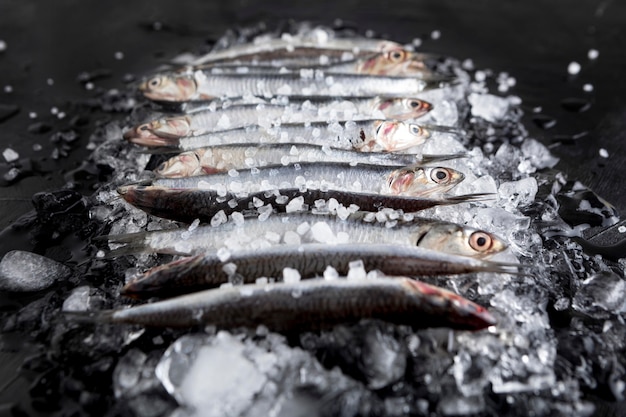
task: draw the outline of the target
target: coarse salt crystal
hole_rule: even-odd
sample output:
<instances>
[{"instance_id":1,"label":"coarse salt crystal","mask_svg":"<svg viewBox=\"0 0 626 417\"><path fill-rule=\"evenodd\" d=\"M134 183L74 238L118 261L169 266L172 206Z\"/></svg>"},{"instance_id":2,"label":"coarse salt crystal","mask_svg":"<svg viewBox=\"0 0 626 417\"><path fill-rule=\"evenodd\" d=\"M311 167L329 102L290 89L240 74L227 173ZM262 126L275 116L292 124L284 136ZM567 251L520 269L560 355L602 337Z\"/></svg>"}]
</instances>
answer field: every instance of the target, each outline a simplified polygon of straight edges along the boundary
<instances>
[{"instance_id":1,"label":"coarse salt crystal","mask_svg":"<svg viewBox=\"0 0 626 417\"><path fill-rule=\"evenodd\" d=\"M0 52L2 52L6 50L7 49L7 45L6 41L2 40L0 40Z\"/></svg>"},{"instance_id":2,"label":"coarse salt crystal","mask_svg":"<svg viewBox=\"0 0 626 417\"><path fill-rule=\"evenodd\" d=\"M299 282L301 278L301 276L298 270L292 268L286 267L283 270L283 281L286 283L292 283Z\"/></svg>"},{"instance_id":3,"label":"coarse salt crystal","mask_svg":"<svg viewBox=\"0 0 626 417\"><path fill-rule=\"evenodd\" d=\"M17 152L10 148L6 148L3 152L2 154L5 159L7 162L11 162L15 161L19 159L19 155Z\"/></svg>"},{"instance_id":4,"label":"coarse salt crystal","mask_svg":"<svg viewBox=\"0 0 626 417\"><path fill-rule=\"evenodd\" d=\"M609 156L609 154L607 150L603 148L600 148L599 151L599 155L603 158L608 158Z\"/></svg>"},{"instance_id":5,"label":"coarse salt crystal","mask_svg":"<svg viewBox=\"0 0 626 417\"><path fill-rule=\"evenodd\" d=\"M227 248L221 247L223 248L218 249L217 254L218 257L221 262L225 262L226 261L230 258L231 254L231 253Z\"/></svg>"},{"instance_id":6,"label":"coarse salt crystal","mask_svg":"<svg viewBox=\"0 0 626 417\"><path fill-rule=\"evenodd\" d=\"M579 73L581 69L581 65L577 62L573 61L568 65L568 73L571 75L575 75Z\"/></svg>"},{"instance_id":7,"label":"coarse salt crystal","mask_svg":"<svg viewBox=\"0 0 626 417\"><path fill-rule=\"evenodd\" d=\"M588 83L587 83L583 85L583 91L588 92L592 92L594 89L593 85Z\"/></svg>"},{"instance_id":8,"label":"coarse salt crystal","mask_svg":"<svg viewBox=\"0 0 626 417\"><path fill-rule=\"evenodd\" d=\"M587 57L588 55L588 59L593 60L597 59L599 55L599 51L595 49L590 49L588 52Z\"/></svg>"}]
</instances>

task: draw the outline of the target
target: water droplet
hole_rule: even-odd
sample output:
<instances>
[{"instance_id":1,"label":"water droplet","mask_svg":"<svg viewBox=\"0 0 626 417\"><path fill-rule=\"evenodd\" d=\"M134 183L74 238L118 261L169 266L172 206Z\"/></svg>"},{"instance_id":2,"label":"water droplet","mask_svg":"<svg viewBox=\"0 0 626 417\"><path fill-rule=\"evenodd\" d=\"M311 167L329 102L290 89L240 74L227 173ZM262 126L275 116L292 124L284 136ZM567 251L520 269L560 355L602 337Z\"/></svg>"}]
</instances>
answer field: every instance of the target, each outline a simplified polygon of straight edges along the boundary
<instances>
[{"instance_id":1,"label":"water droplet","mask_svg":"<svg viewBox=\"0 0 626 417\"><path fill-rule=\"evenodd\" d=\"M576 112L580 113L586 111L591 107L591 103L587 100L579 98L572 97L561 100L561 106L566 110L572 112Z\"/></svg>"},{"instance_id":2,"label":"water droplet","mask_svg":"<svg viewBox=\"0 0 626 417\"><path fill-rule=\"evenodd\" d=\"M551 128L555 126L557 122L555 118L542 114L538 114L534 116L533 115L532 119L535 124L540 128L546 130Z\"/></svg>"}]
</instances>

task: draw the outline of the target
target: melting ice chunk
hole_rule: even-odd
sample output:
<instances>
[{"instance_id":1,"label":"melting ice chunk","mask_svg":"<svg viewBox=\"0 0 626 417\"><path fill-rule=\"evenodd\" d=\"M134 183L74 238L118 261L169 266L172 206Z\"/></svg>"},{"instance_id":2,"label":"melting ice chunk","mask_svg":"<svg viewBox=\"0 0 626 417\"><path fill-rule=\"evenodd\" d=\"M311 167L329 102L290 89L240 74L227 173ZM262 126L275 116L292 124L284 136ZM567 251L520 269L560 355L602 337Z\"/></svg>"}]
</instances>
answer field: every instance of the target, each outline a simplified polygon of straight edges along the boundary
<instances>
[{"instance_id":1,"label":"melting ice chunk","mask_svg":"<svg viewBox=\"0 0 626 417\"><path fill-rule=\"evenodd\" d=\"M505 201L504 208L510 211L514 211L515 208L519 206L526 206L534 201L538 189L537 180L533 177L530 177L517 181L506 182L501 184L498 190L500 198Z\"/></svg>"},{"instance_id":2,"label":"melting ice chunk","mask_svg":"<svg viewBox=\"0 0 626 417\"><path fill-rule=\"evenodd\" d=\"M468 100L471 105L471 112L473 116L480 117L490 122L496 122L504 118L509 109L509 99L487 94L481 94L473 93L468 96Z\"/></svg>"},{"instance_id":3,"label":"melting ice chunk","mask_svg":"<svg viewBox=\"0 0 626 417\"><path fill-rule=\"evenodd\" d=\"M48 287L58 280L66 278L71 274L71 270L67 267L55 261L40 255L33 253L24 251L14 250L6 254L0 262L0 289L10 291L17 291L21 292L36 291L44 289Z\"/></svg>"},{"instance_id":4,"label":"melting ice chunk","mask_svg":"<svg viewBox=\"0 0 626 417\"><path fill-rule=\"evenodd\" d=\"M583 281L582 285L577 292L572 303L572 307L576 310L595 318L607 318L610 313L617 313L621 308L626 300L626 281L613 272L601 272Z\"/></svg>"}]
</instances>

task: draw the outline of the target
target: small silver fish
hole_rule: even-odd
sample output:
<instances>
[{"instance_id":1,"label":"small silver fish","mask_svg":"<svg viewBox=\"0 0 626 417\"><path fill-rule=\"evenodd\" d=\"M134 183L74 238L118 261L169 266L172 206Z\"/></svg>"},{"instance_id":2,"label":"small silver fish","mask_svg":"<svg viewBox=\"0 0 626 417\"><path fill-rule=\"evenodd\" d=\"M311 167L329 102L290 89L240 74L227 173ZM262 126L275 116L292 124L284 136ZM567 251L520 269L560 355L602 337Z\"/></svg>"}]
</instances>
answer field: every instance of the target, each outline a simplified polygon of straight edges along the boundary
<instances>
[{"instance_id":1,"label":"small silver fish","mask_svg":"<svg viewBox=\"0 0 626 417\"><path fill-rule=\"evenodd\" d=\"M353 191L301 189L297 188L282 188L278 190L264 191L243 196L230 193L223 194L212 190L196 189L178 189L141 185L129 185L117 188L119 195L130 204L152 215L189 224L197 219L206 224L218 213L229 215L235 212L254 214L258 205L271 206L273 210L284 212L288 202L296 199L301 201L303 207L313 207L318 200L324 201L333 199L346 207L354 204L364 211L376 211L385 207L410 213L434 207L489 200L495 198L490 194L474 194L433 198L384 195Z\"/></svg>"},{"instance_id":2,"label":"small silver fish","mask_svg":"<svg viewBox=\"0 0 626 417\"><path fill-rule=\"evenodd\" d=\"M365 153L310 144L278 143L276 144L227 144L201 148L179 154L170 158L159 165L153 172L159 177L166 178L178 178L202 175L225 171L272 165L322 161L329 162L362 163L405 166L417 163L434 163L461 157L465 154L435 155L422 155L381 152L369 152Z\"/></svg>"},{"instance_id":3,"label":"small silver fish","mask_svg":"<svg viewBox=\"0 0 626 417\"><path fill-rule=\"evenodd\" d=\"M262 324L273 331L293 331L316 330L338 324L356 322L362 319L377 319L418 328L446 326L453 329L468 330L479 330L493 325L497 322L486 309L458 295L437 287L407 278L389 278L354 280L341 279L331 280L310 280L305 282L272 284L255 284L209 290L130 308L89 313L66 313L68 317L78 320L134 324L146 326L171 327L186 327L211 324L219 328L228 329L244 326L254 328Z\"/></svg>"},{"instance_id":4,"label":"small silver fish","mask_svg":"<svg viewBox=\"0 0 626 417\"><path fill-rule=\"evenodd\" d=\"M161 178L153 180L152 185L173 188L197 188L217 191L225 194L229 192L243 195L260 191L284 188L299 188L330 189L396 195L419 196L440 196L447 192L464 179L464 174L451 168L432 166L423 166L415 165L404 167L364 164L350 164L335 162L303 162L294 164L267 166L194 177L178 178Z\"/></svg>"},{"instance_id":5,"label":"small silver fish","mask_svg":"<svg viewBox=\"0 0 626 417\"><path fill-rule=\"evenodd\" d=\"M440 275L454 275L478 272L517 273L517 265L475 259L412 246L388 244L349 243L332 245L321 244L284 245L258 249L234 251L227 260L222 260L215 252L198 255L155 267L139 278L126 284L122 290L123 294L137 297L164 296L190 292L218 286L231 280L247 283L255 282L258 277L282 278L286 268L295 269L303 279L322 275L329 265L340 274L348 274L352 262L360 260L366 272L376 270L388 275L401 275L415 277L430 277Z\"/></svg>"},{"instance_id":6,"label":"small silver fish","mask_svg":"<svg viewBox=\"0 0 626 417\"><path fill-rule=\"evenodd\" d=\"M390 221L377 222L373 213L355 212L343 218L329 214L316 214L308 212L295 212L291 213L276 213L268 218L248 217L240 224L233 221L217 226L208 225L196 227L192 232L186 228L162 230L118 235L111 235L104 237L111 243L126 245L110 252L108 257L141 252L151 252L190 255L212 251L225 247L231 250L249 249L286 244L295 242L302 243L383 243L415 246L451 254L481 258L486 258L505 249L507 245L503 240L488 232L453 223L411 216Z\"/></svg>"},{"instance_id":7,"label":"small silver fish","mask_svg":"<svg viewBox=\"0 0 626 417\"><path fill-rule=\"evenodd\" d=\"M353 74L325 74L320 71L302 72L298 74L212 74L204 71L188 69L184 71L160 73L139 84L139 88L147 99L168 102L181 102L197 100L209 100L230 97L239 97L250 95L265 97L280 95L316 96L321 95L337 97L344 96L369 97L379 95L406 97L412 97L430 88L437 88L447 84L438 81L430 82L413 77L391 77Z\"/></svg>"}]
</instances>

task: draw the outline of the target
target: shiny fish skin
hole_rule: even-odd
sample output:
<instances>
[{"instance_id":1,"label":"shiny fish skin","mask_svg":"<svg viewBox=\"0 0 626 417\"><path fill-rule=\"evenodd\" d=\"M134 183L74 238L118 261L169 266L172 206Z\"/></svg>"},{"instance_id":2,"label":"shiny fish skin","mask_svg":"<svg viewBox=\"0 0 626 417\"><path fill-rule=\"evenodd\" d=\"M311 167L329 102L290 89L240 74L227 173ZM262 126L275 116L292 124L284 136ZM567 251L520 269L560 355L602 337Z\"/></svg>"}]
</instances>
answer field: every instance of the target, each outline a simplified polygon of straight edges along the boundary
<instances>
[{"instance_id":1,"label":"shiny fish skin","mask_svg":"<svg viewBox=\"0 0 626 417\"><path fill-rule=\"evenodd\" d=\"M464 154L436 155L423 155L382 152L369 152L365 153L316 145L286 143L284 144L230 144L201 148L174 156L160 164L154 171L157 177L168 178L177 178L211 174L216 172L282 164L291 164L299 162L314 162L319 161L334 162L376 164L406 166L420 162L434 163L459 158Z\"/></svg>"},{"instance_id":2,"label":"shiny fish skin","mask_svg":"<svg viewBox=\"0 0 626 417\"><path fill-rule=\"evenodd\" d=\"M242 224L236 224L232 221L218 226L201 226L190 232L185 228L164 230L107 236L109 243L127 244L110 252L108 256L142 252L149 252L190 255L212 251L226 246L231 250L285 244L288 234L297 234L299 243L337 243L334 241L361 243L382 243L415 246L457 255L484 258L504 250L507 246L501 239L489 233L473 228L452 223L412 216L406 220L400 219L390 222L378 222L363 213L354 213L342 220L335 215L304 212L285 213L275 214L266 219L260 220L256 217L247 218ZM307 225L306 231L299 228L303 225Z\"/></svg>"},{"instance_id":3,"label":"shiny fish skin","mask_svg":"<svg viewBox=\"0 0 626 417\"><path fill-rule=\"evenodd\" d=\"M243 194L274 189L299 187L353 191L397 195L422 196L432 196L444 194L464 179L464 175L458 171L447 167L411 166L404 167L364 164L351 164L327 162L304 162L294 164L269 166L194 177L180 178L160 178L153 181L151 185L172 188L192 188L209 189L224 193L230 192Z\"/></svg>"},{"instance_id":4,"label":"shiny fish skin","mask_svg":"<svg viewBox=\"0 0 626 417\"><path fill-rule=\"evenodd\" d=\"M428 128L406 121L366 120L342 122L335 122L331 123L321 122L293 124L283 124L279 126L269 128L258 126L226 130L192 137L179 137L175 135L156 135L148 129L142 130L140 135L133 134L126 136L128 140L139 145L151 147L169 147L188 150L223 144L242 143L300 143L331 146L343 149L355 149L363 152L378 151L402 151L421 145L431 136L431 132Z\"/></svg>"},{"instance_id":5,"label":"shiny fish skin","mask_svg":"<svg viewBox=\"0 0 626 417\"><path fill-rule=\"evenodd\" d=\"M370 120L379 116L385 119L406 120L419 118L433 109L432 104L416 98L375 98L344 100L332 100L328 98L326 101L319 101L315 104L305 100L295 101L290 100L288 105L276 104L241 104L218 109L198 108L182 116L164 117L133 127L124 133L124 137L131 142L146 141L150 139L196 136L214 132L256 125L267 126L278 123L293 123L316 122L335 120Z\"/></svg>"},{"instance_id":6,"label":"shiny fish skin","mask_svg":"<svg viewBox=\"0 0 626 417\"><path fill-rule=\"evenodd\" d=\"M318 330L337 324L355 322L365 319L378 319L415 328L444 327L461 330L479 330L496 324L494 317L484 308L452 292L407 278L382 277L377 279L354 280L340 279L331 281L313 280L291 284L255 284L209 290L125 309L104 311L87 314L67 314L75 319L114 323L121 323L163 327L187 327L199 325L214 325L219 328L228 329L244 326L254 328L261 324L273 331L288 331Z\"/></svg>"},{"instance_id":7,"label":"shiny fish skin","mask_svg":"<svg viewBox=\"0 0 626 417\"><path fill-rule=\"evenodd\" d=\"M312 76L299 74L213 74L198 70L196 71L163 73L156 75L140 84L139 88L147 98L155 101L176 102L199 100L208 100L229 97L239 97L250 95L265 97L280 95L316 96L320 95L333 96L347 96L366 97L380 95L403 97L412 97L430 88L442 87L440 82L429 82L413 77L393 77L347 74L324 74L318 71Z\"/></svg>"},{"instance_id":8,"label":"shiny fish skin","mask_svg":"<svg viewBox=\"0 0 626 417\"><path fill-rule=\"evenodd\" d=\"M252 193L245 197L229 193L222 195L210 190L188 189L177 189L140 185L128 185L117 189L121 197L130 204L154 216L190 224L197 219L206 224L219 212L229 215L235 212L251 213L255 212L255 199L266 205L271 205L275 211L284 212L288 202L295 198L301 199L304 207L313 207L316 201L334 199L345 206L354 204L364 211L376 211L385 207L410 213L438 206L459 204L464 202L483 201L494 197L489 194L475 194L445 197L436 199L432 198L382 195L369 193L332 190L317 190L283 189L266 192Z\"/></svg>"},{"instance_id":9,"label":"shiny fish skin","mask_svg":"<svg viewBox=\"0 0 626 417\"><path fill-rule=\"evenodd\" d=\"M420 276L427 277L441 275L451 275L480 272L516 273L517 269L513 265L474 259L411 246L387 244L350 243L333 245L321 244L286 245L260 249L236 251L224 262L216 253L209 253L186 258L156 267L141 277L126 284L122 290L122 294L136 297L169 296L218 286L232 279L246 283L253 283L258 277L282 278L284 269L289 268L296 269L304 279L322 275L328 266L332 266L340 275L348 274L350 262L362 260L365 271L377 270L387 275ZM225 272L230 271L226 264L233 264L234 274Z\"/></svg>"},{"instance_id":10,"label":"shiny fish skin","mask_svg":"<svg viewBox=\"0 0 626 417\"><path fill-rule=\"evenodd\" d=\"M325 54L334 56L339 55L339 60L344 53L351 57L380 52L385 52L403 48L401 44L386 40L361 38L341 39L327 39L321 41L292 37L288 39L266 39L261 42L253 42L233 45L226 49L211 52L194 60L192 65L201 65L211 63L239 61L271 60L275 57L282 57L290 53L296 56L314 56L319 60L319 56ZM295 52L300 49L300 53Z\"/></svg>"}]
</instances>

